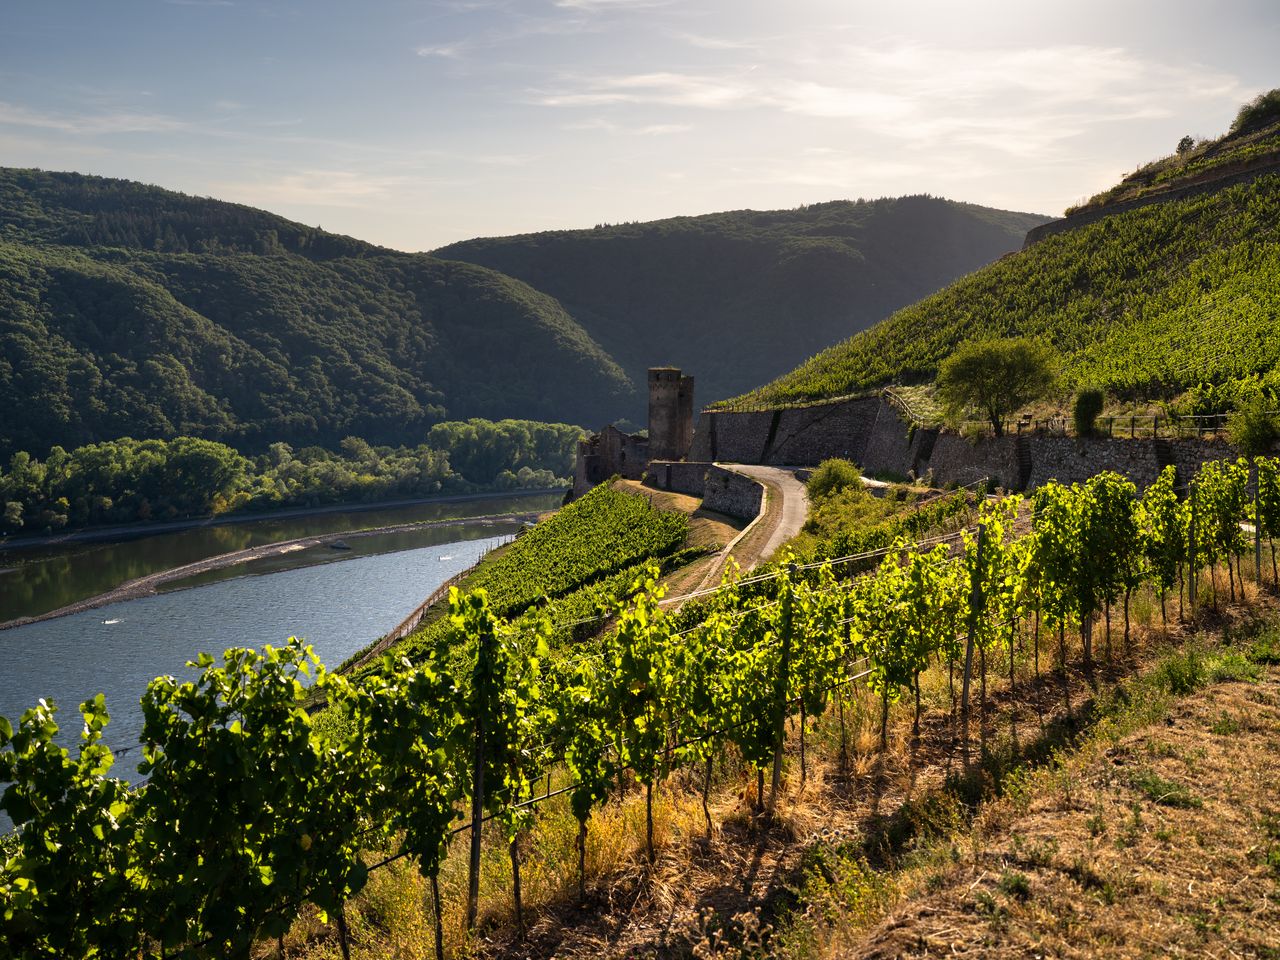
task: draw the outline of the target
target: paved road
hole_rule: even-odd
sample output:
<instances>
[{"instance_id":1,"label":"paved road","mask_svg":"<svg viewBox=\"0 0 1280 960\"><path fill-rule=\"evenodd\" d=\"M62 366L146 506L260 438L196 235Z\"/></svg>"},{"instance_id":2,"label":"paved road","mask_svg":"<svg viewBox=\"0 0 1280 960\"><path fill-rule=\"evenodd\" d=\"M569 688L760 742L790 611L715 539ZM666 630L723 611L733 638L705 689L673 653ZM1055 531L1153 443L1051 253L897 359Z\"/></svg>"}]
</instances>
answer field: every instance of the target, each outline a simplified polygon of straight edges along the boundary
<instances>
[{"instance_id":1,"label":"paved road","mask_svg":"<svg viewBox=\"0 0 1280 960\"><path fill-rule=\"evenodd\" d=\"M796 468L789 467L737 464L717 464L720 466L764 483L768 491L768 500L765 517L761 524L768 524L769 534L763 544L755 551L756 555L750 564L744 564L748 569L760 561L770 559L782 545L799 533L808 515L808 503L805 485L794 477Z\"/></svg>"}]
</instances>

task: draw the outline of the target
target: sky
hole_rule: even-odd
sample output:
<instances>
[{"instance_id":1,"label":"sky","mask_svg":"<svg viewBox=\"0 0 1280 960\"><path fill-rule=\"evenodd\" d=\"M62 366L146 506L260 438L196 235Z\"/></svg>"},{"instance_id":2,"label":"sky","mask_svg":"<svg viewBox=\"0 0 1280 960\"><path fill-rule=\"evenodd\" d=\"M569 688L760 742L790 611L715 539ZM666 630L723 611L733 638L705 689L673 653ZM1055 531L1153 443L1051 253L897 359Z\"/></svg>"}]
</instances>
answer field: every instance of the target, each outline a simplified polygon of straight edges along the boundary
<instances>
[{"instance_id":1,"label":"sky","mask_svg":"<svg viewBox=\"0 0 1280 960\"><path fill-rule=\"evenodd\" d=\"M429 250L457 240L744 208L776 209L836 199L928 193L990 206L1056 215L1150 159L1169 154L1181 135L1216 136L1226 129L1242 101L1280 84L1280 4L1273 0L1070 0L894 0L211 0L4 0L0 26L0 165L66 170L132 179L261 207L309 224L402 250Z\"/></svg>"}]
</instances>

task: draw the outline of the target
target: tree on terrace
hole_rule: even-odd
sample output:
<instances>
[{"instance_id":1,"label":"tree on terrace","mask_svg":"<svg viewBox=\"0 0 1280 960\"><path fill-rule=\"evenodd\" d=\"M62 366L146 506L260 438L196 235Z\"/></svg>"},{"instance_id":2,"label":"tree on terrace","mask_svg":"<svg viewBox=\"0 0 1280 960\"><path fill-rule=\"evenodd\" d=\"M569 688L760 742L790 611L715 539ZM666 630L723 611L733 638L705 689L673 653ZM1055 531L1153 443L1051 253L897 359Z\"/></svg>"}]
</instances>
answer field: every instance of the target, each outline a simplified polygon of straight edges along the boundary
<instances>
[{"instance_id":1,"label":"tree on terrace","mask_svg":"<svg viewBox=\"0 0 1280 960\"><path fill-rule=\"evenodd\" d=\"M990 422L997 436L1002 435L1002 421L1004 417L1048 393L1055 381L1052 353L1048 347L1025 338L971 341L963 344L941 363L936 383L937 392L950 414L956 416L969 407L978 407Z\"/></svg>"}]
</instances>

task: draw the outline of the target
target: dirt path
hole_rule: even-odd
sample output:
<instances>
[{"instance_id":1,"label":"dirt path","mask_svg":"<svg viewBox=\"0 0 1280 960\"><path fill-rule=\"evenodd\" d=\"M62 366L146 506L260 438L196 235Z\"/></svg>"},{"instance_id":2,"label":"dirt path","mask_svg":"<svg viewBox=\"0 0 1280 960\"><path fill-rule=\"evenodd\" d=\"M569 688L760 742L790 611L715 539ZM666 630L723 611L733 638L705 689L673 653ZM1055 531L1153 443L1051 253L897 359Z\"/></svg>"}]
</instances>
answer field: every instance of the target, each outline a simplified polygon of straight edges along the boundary
<instances>
[{"instance_id":1,"label":"dirt path","mask_svg":"<svg viewBox=\"0 0 1280 960\"><path fill-rule=\"evenodd\" d=\"M342 540L436 528L502 521L535 521L537 513L506 514L394 525L364 530L332 533L278 542L230 552L131 580L108 592L41 614L0 623L0 631L73 614L118 602L155 594L160 585L210 571L238 565L262 558L285 554Z\"/></svg>"},{"instance_id":2,"label":"dirt path","mask_svg":"<svg viewBox=\"0 0 1280 960\"><path fill-rule=\"evenodd\" d=\"M787 542L799 533L808 515L808 499L805 485L794 476L797 468L738 464L718 464L724 468L763 483L767 494L762 518L757 527L737 545L733 553L745 571L769 559Z\"/></svg>"}]
</instances>

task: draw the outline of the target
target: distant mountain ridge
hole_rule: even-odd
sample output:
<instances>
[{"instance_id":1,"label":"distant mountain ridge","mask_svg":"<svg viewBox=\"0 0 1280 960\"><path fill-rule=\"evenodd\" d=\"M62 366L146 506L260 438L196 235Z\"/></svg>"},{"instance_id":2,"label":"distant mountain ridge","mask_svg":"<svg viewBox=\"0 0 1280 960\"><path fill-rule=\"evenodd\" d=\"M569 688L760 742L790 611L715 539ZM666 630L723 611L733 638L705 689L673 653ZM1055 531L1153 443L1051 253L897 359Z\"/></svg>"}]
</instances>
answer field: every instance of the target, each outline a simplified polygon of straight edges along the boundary
<instances>
[{"instance_id":1,"label":"distant mountain ridge","mask_svg":"<svg viewBox=\"0 0 1280 960\"><path fill-rule=\"evenodd\" d=\"M431 423L444 419L511 417L588 424L643 415L643 368L661 362L681 363L699 377L698 402L706 402L759 382L862 325L1019 246L1026 228L1046 219L924 197L822 204L793 211L749 211L454 245L434 255L402 253L303 225L261 210L131 182L74 174L0 167L0 411L0 456L120 437L204 436L253 449L275 440L332 445L351 434L376 443L417 444Z\"/></svg>"},{"instance_id":2,"label":"distant mountain ridge","mask_svg":"<svg viewBox=\"0 0 1280 960\"><path fill-rule=\"evenodd\" d=\"M433 254L497 269L555 297L636 382L643 383L644 368L658 362L676 365L696 375L698 404L730 396L778 375L835 342L1020 247L1027 231L1050 217L1003 211L926 196L910 196L893 199L827 202L786 211L739 211L630 224L467 241L440 248Z\"/></svg>"}]
</instances>

